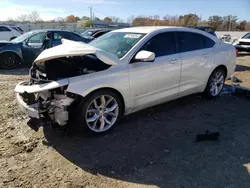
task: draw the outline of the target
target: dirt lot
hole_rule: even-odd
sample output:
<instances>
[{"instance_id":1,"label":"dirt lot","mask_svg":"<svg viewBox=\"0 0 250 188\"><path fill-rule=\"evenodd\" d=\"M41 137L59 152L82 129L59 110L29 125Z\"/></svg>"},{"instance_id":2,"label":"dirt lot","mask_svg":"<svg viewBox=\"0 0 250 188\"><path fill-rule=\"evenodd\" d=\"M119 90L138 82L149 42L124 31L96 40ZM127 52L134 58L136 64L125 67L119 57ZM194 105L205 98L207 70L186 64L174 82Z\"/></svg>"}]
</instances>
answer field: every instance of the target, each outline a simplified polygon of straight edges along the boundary
<instances>
[{"instance_id":1,"label":"dirt lot","mask_svg":"<svg viewBox=\"0 0 250 188\"><path fill-rule=\"evenodd\" d=\"M0 187L78 187L98 188L125 187L139 188L148 187L174 187L187 188L191 187L212 188L224 187L229 188L250 188L250 128L249 107L250 101L245 97L226 95L214 100L208 100L198 95L191 96L139 112L122 119L119 125L109 135L98 137L91 137L79 129L70 131L68 136L59 130L55 131L48 126L34 133L26 124L28 118L19 111L13 90L18 82L27 78L27 69L8 71L0 71L0 88L1 93L0 104ZM242 85L250 87L250 56L242 55L238 60L236 76L242 81ZM196 134L202 133L207 129L221 132L220 141L194 143Z\"/></svg>"}]
</instances>

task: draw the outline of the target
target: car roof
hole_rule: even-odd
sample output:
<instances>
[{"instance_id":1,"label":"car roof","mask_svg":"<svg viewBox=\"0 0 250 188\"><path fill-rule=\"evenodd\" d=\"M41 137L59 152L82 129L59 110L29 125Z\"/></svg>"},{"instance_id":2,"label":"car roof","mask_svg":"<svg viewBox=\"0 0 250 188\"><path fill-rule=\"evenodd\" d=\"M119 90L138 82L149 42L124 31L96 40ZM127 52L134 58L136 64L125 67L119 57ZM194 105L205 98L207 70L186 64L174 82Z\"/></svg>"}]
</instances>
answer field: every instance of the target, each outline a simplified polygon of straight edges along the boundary
<instances>
[{"instance_id":1,"label":"car roof","mask_svg":"<svg viewBox=\"0 0 250 188\"><path fill-rule=\"evenodd\" d=\"M198 33L206 36L213 39L215 41L219 40L214 36L205 31L197 29L184 27L172 26L145 26L143 27L132 27L120 29L112 31L110 32L120 32L137 33L141 33L145 34L156 33L160 31L160 32L169 31L178 31Z\"/></svg>"},{"instance_id":2,"label":"car roof","mask_svg":"<svg viewBox=\"0 0 250 188\"><path fill-rule=\"evenodd\" d=\"M66 30L54 29L41 29L37 30L32 30L27 32L41 32L54 31L62 31L74 33L74 32Z\"/></svg>"},{"instance_id":3,"label":"car roof","mask_svg":"<svg viewBox=\"0 0 250 188\"><path fill-rule=\"evenodd\" d=\"M11 27L10 25L2 24L0 24L0 26Z\"/></svg>"},{"instance_id":4,"label":"car roof","mask_svg":"<svg viewBox=\"0 0 250 188\"><path fill-rule=\"evenodd\" d=\"M185 27L171 26L145 26L141 27L132 27L120 29L112 31L110 32L125 32L138 33L142 33L146 34L151 33L158 31L165 31L169 30L174 31L187 31L199 33L206 33L206 32L201 30L190 28Z\"/></svg>"},{"instance_id":5,"label":"car roof","mask_svg":"<svg viewBox=\"0 0 250 188\"><path fill-rule=\"evenodd\" d=\"M111 29L107 28L97 28L93 29L88 29L83 32L87 32L85 31L90 32L88 31L92 32L90 31L94 32L97 31L95 32L102 31L111 31Z\"/></svg>"}]
</instances>

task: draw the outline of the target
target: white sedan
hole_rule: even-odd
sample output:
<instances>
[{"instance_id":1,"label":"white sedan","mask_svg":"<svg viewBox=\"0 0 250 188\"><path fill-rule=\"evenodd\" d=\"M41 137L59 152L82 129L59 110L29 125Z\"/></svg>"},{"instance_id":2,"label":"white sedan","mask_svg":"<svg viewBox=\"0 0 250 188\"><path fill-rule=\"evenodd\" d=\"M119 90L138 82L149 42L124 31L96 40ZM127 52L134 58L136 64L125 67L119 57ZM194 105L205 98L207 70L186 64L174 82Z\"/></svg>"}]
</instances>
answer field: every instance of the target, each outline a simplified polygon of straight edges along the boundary
<instances>
[{"instance_id":1,"label":"white sedan","mask_svg":"<svg viewBox=\"0 0 250 188\"><path fill-rule=\"evenodd\" d=\"M154 105L179 98L190 94L203 92L210 97L217 97L222 90L225 80L234 72L236 64L236 54L235 49L231 44L226 44L210 34L196 29L177 27L138 27L134 28L127 28L113 31L102 36L89 44L78 43L64 40L62 45L46 50L35 60L30 71L30 80L18 84L15 89L21 108L33 119L39 119L44 122L65 126L71 121L77 120L80 125L95 133L101 133L109 131L116 124L120 117Z\"/></svg>"}]
</instances>

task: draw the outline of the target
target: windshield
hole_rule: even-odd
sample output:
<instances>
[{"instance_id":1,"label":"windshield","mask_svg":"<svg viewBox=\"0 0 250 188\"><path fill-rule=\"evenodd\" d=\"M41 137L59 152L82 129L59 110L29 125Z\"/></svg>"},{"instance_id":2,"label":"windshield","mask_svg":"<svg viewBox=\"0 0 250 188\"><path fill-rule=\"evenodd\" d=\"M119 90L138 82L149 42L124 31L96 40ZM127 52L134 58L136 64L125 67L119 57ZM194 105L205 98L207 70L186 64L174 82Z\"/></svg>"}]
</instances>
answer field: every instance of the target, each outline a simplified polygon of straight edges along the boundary
<instances>
[{"instance_id":1,"label":"windshield","mask_svg":"<svg viewBox=\"0 0 250 188\"><path fill-rule=\"evenodd\" d=\"M241 38L245 39L250 39L250 33L248 33Z\"/></svg>"},{"instance_id":2,"label":"windshield","mask_svg":"<svg viewBox=\"0 0 250 188\"><path fill-rule=\"evenodd\" d=\"M145 34L139 33L118 32L117 32L110 32L98 38L90 43L89 44L94 47L117 56L118 58L122 58L139 40L145 36Z\"/></svg>"},{"instance_id":3,"label":"windshield","mask_svg":"<svg viewBox=\"0 0 250 188\"><path fill-rule=\"evenodd\" d=\"M31 32L33 31L29 32L28 32L12 40L11 41L15 43L23 42L25 40L31 36L35 34L35 32Z\"/></svg>"}]
</instances>

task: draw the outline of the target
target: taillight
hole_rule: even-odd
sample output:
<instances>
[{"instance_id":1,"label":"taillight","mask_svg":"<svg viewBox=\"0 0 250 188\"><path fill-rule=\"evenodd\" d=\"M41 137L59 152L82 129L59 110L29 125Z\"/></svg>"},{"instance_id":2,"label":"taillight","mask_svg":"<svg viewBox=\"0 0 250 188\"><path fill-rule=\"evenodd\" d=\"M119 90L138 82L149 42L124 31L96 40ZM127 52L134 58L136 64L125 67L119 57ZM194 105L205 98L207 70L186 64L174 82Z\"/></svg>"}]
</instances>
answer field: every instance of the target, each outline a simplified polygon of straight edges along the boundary
<instances>
[{"instance_id":1,"label":"taillight","mask_svg":"<svg viewBox=\"0 0 250 188\"><path fill-rule=\"evenodd\" d=\"M238 49L235 48L236 56L237 58L238 54Z\"/></svg>"},{"instance_id":2,"label":"taillight","mask_svg":"<svg viewBox=\"0 0 250 188\"><path fill-rule=\"evenodd\" d=\"M21 32L21 35L25 34L23 33L25 32Z\"/></svg>"}]
</instances>

